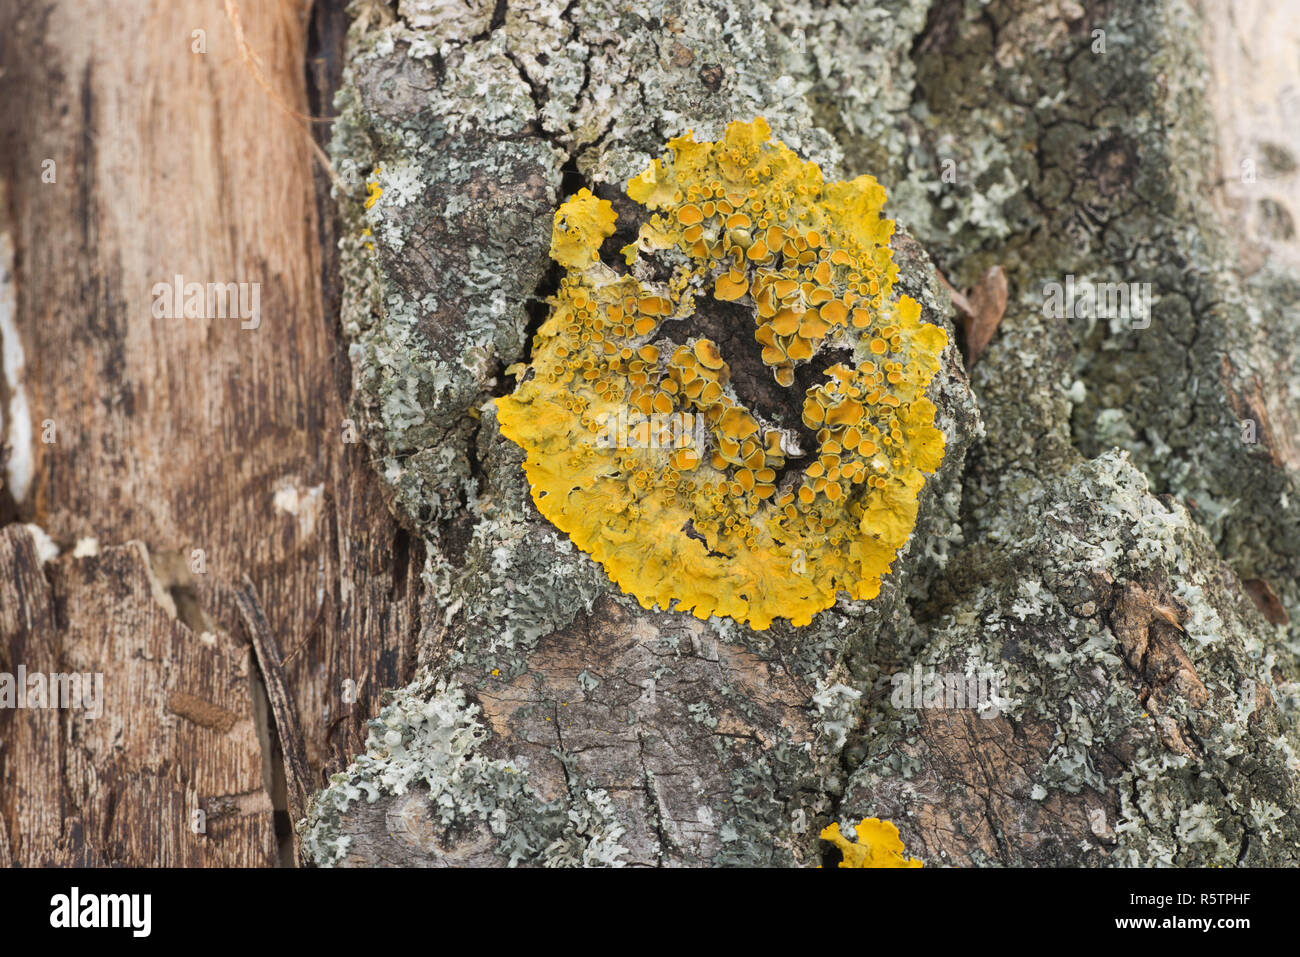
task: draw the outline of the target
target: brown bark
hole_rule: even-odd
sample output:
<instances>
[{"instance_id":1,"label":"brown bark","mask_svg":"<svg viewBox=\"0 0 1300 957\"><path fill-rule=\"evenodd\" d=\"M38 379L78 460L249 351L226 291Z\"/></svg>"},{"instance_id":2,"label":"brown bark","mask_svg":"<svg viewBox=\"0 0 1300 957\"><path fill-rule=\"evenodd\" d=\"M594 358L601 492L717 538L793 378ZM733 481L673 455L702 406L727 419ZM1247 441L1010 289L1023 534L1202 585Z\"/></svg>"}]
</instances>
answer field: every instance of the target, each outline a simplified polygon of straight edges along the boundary
<instances>
[{"instance_id":1,"label":"brown bark","mask_svg":"<svg viewBox=\"0 0 1300 957\"><path fill-rule=\"evenodd\" d=\"M254 716L265 713L232 594L244 575L253 583L281 653L314 788L359 748L379 691L407 680L413 667L419 549L393 523L361 446L346 441L348 383L326 275L333 225L317 213L328 186L314 160L309 115L328 102L341 9L286 1L254 4L124 2L11 5L1 14L0 179L9 190L0 225L15 247L16 326L26 360L22 381L33 425L34 477L25 497L0 501L0 522L29 521L45 530L64 553L41 570L22 526L7 525L0 595L2 669L88 670L106 673L105 716L94 724L75 711L5 715L0 814L8 826L9 855L19 863L270 863L275 859L270 798L261 783L276 762L254 734ZM260 325L243 329L239 318L154 318L152 288L178 274L189 283L260 283ZM191 833L190 808L234 807L232 822L204 840ZM98 538L98 558L71 558L76 541ZM240 50L228 10L238 15L249 50ZM41 182L46 159L54 160L55 182ZM195 30L205 30L206 52L194 52ZM41 442L42 422L53 426L54 442Z\"/></svg>"},{"instance_id":2,"label":"brown bark","mask_svg":"<svg viewBox=\"0 0 1300 957\"><path fill-rule=\"evenodd\" d=\"M149 553L139 541L109 548L94 557L64 558L43 572L30 531L16 523L0 531L0 634L8 673L22 663L29 672L103 674L103 714L94 718L94 709L17 708L0 711L0 725L6 745L3 771L4 815L11 840L10 862L25 865L193 865L266 866L276 861L272 802L263 782L263 763L251 698L251 664L247 648L222 631L201 640L177 618L149 565Z\"/></svg>"}]
</instances>

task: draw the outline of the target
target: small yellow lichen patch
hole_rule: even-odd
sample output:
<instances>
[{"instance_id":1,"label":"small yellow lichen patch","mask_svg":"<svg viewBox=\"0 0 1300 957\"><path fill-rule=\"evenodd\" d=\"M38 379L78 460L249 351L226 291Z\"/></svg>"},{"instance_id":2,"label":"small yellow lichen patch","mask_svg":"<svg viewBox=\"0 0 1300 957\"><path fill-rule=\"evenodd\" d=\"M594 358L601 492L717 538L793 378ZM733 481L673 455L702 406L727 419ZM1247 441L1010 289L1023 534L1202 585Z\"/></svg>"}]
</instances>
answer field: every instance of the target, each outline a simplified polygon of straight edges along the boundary
<instances>
[{"instance_id":1,"label":"small yellow lichen patch","mask_svg":"<svg viewBox=\"0 0 1300 957\"><path fill-rule=\"evenodd\" d=\"M617 218L611 204L584 189L561 206L555 217L550 255L568 269L533 345L532 362L513 394L497 400L499 428L526 451L525 468L538 509L644 605L730 617L763 630L778 616L802 626L841 595L872 599L915 523L918 491L943 458L944 437L934 426L935 406L924 396L947 340L942 328L922 322L919 303L891 291L898 274L888 245L894 224L880 216L886 193L871 176L827 185L816 165L802 161L759 120L730 124L722 141L696 144L688 135L668 142L669 152L628 183L628 196L653 212L623 252L631 271L617 272L598 255ZM793 390L797 370L832 349L838 362L788 403L815 437L816 447L796 449L795 423L768 421L740 400L731 384L732 364L713 340L689 333L698 297L709 295L748 309L755 348L778 387ZM655 282L642 253L669 267Z\"/></svg>"},{"instance_id":2,"label":"small yellow lichen patch","mask_svg":"<svg viewBox=\"0 0 1300 957\"><path fill-rule=\"evenodd\" d=\"M571 269L585 269L599 260L598 250L602 242L614 232L616 216L609 201L597 199L589 190L584 188L562 206L555 215L550 255L555 261Z\"/></svg>"},{"instance_id":3,"label":"small yellow lichen patch","mask_svg":"<svg viewBox=\"0 0 1300 957\"><path fill-rule=\"evenodd\" d=\"M364 203L364 208L367 210L371 209L378 201L382 194L383 190L378 181L378 177L381 172L381 167L376 166L373 172L374 179L367 182L367 197Z\"/></svg>"},{"instance_id":4,"label":"small yellow lichen patch","mask_svg":"<svg viewBox=\"0 0 1300 957\"><path fill-rule=\"evenodd\" d=\"M890 822L868 817L855 826L856 843L849 840L841 833L838 824L834 823L823 829L820 835L821 839L835 844L842 852L843 858L838 866L842 868L876 868L883 867L916 868L924 866L921 860L905 857L905 848L896 826Z\"/></svg>"}]
</instances>

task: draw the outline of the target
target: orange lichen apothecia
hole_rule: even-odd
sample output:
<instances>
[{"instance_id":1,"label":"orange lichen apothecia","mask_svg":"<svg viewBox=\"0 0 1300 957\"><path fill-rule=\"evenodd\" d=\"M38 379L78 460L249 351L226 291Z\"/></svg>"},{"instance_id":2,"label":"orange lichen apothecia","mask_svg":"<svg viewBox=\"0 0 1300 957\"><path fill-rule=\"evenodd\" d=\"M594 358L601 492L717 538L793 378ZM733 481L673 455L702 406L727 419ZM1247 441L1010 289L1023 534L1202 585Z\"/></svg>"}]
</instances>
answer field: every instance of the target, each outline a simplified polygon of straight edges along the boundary
<instances>
[{"instance_id":1,"label":"orange lichen apothecia","mask_svg":"<svg viewBox=\"0 0 1300 957\"><path fill-rule=\"evenodd\" d=\"M821 831L820 838L833 844L841 850L842 858L838 866L842 868L918 868L923 866L922 860L905 857L905 847L896 826L890 822L868 817L855 826L856 842L851 841L842 834L837 823L833 823Z\"/></svg>"},{"instance_id":2,"label":"orange lichen apothecia","mask_svg":"<svg viewBox=\"0 0 1300 957\"><path fill-rule=\"evenodd\" d=\"M602 262L599 249L617 228L613 205L583 189L555 214L551 256L567 270L515 394L496 400L501 432L526 450L525 468L538 509L645 606L731 617L763 630L778 616L803 626L841 594L872 599L915 523L918 491L943 458L944 440L925 390L938 369L947 338L942 328L921 322L918 302L891 292L897 273L889 246L894 223L879 216L886 194L872 176L827 184L817 165L800 160L761 120L732 123L721 141L695 143L689 134L669 141L667 154L629 182L627 195L652 212L624 251L626 269ZM715 340L698 334L696 299L711 295L751 328L762 369L799 415L795 380L800 367L823 370L802 392L802 425L817 447L802 447L796 426L741 402L732 379L732 367Z\"/></svg>"}]
</instances>

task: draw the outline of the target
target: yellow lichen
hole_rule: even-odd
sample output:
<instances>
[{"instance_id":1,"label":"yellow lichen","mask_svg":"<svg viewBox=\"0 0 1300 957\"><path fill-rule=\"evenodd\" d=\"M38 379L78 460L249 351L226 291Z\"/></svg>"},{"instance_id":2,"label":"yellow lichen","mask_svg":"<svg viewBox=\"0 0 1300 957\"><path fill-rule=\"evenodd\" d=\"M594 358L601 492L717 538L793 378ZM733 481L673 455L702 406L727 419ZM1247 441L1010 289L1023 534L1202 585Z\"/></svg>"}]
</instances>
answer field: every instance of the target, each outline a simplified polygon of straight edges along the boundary
<instances>
[{"instance_id":1,"label":"yellow lichen","mask_svg":"<svg viewBox=\"0 0 1300 957\"><path fill-rule=\"evenodd\" d=\"M644 605L732 617L763 630L778 616L803 626L841 594L872 599L915 523L918 491L943 458L944 441L925 393L947 339L943 329L921 322L919 303L891 292L898 273L888 246L894 223L880 216L886 192L870 175L828 185L816 165L802 161L759 120L730 124L722 141L695 143L689 135L669 141L669 152L628 183L628 196L654 212L623 252L633 271L621 275L600 259L599 248L616 227L612 205L584 189L558 209L550 255L568 269L535 340L531 364L513 394L497 400L500 429L527 452L525 466L537 508ZM665 322L691 322L697 296L707 294L752 309L754 338L777 385L791 390L797 369L826 348L841 348L846 361L829 366L823 379L789 402L817 438L801 473L782 477L793 436L744 406L730 386L731 366L715 342L699 336L677 345L663 335ZM671 277L656 283L636 262L643 252L673 264ZM628 425L615 442L605 441L614 420Z\"/></svg>"},{"instance_id":2,"label":"yellow lichen","mask_svg":"<svg viewBox=\"0 0 1300 957\"><path fill-rule=\"evenodd\" d=\"M369 211L378 201L384 191L377 180L382 171L381 167L376 166L371 174L374 178L366 182L367 196L364 202L364 208ZM363 229L361 234L364 238L364 245L367 250L373 252L375 247L372 240L373 234L371 229L368 227Z\"/></svg>"},{"instance_id":3,"label":"yellow lichen","mask_svg":"<svg viewBox=\"0 0 1300 957\"><path fill-rule=\"evenodd\" d=\"M584 187L555 213L550 254L554 260L570 269L584 269L599 261L598 249L603 241L614 232L616 216L609 201L598 199Z\"/></svg>"},{"instance_id":4,"label":"yellow lichen","mask_svg":"<svg viewBox=\"0 0 1300 957\"><path fill-rule=\"evenodd\" d=\"M382 171L382 167L376 166L372 174L374 178L366 183L367 189L367 197L364 203L364 208L367 210L371 209L378 201L384 191L377 180Z\"/></svg>"},{"instance_id":5,"label":"yellow lichen","mask_svg":"<svg viewBox=\"0 0 1300 957\"><path fill-rule=\"evenodd\" d=\"M820 832L821 839L833 843L841 850L843 858L838 866L842 868L874 868L883 867L916 868L924 866L921 860L905 857L905 848L896 826L890 822L868 817L855 826L856 843L851 841L842 834L837 823L833 823Z\"/></svg>"}]
</instances>

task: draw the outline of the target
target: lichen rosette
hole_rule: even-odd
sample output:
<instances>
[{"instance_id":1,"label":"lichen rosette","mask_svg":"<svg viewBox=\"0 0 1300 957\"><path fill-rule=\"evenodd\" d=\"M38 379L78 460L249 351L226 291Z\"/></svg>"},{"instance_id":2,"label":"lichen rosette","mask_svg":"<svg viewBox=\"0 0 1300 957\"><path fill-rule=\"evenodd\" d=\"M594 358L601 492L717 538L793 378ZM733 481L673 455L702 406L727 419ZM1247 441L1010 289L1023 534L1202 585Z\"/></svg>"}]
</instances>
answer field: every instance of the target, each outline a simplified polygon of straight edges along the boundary
<instances>
[{"instance_id":1,"label":"lichen rosette","mask_svg":"<svg viewBox=\"0 0 1300 957\"><path fill-rule=\"evenodd\" d=\"M763 630L778 616L802 626L843 595L871 600L915 524L918 493L943 458L944 437L934 424L936 408L925 394L948 338L942 328L922 322L919 303L892 290L898 274L889 246L894 224L880 215L886 193L871 175L828 184L815 164L802 161L759 120L731 123L721 141L696 143L689 134L669 141L667 154L629 182L626 195L649 211L619 264L602 261L600 251L618 221L611 203L582 189L556 212L551 254L566 270L514 394L496 400L500 431L526 451L524 466L537 508L644 606L728 617ZM790 422L741 401L730 363L715 340L693 330L712 301L733 304L751 332L764 372L783 394ZM800 369L820 372L815 381L796 387Z\"/></svg>"}]
</instances>

